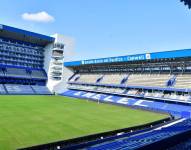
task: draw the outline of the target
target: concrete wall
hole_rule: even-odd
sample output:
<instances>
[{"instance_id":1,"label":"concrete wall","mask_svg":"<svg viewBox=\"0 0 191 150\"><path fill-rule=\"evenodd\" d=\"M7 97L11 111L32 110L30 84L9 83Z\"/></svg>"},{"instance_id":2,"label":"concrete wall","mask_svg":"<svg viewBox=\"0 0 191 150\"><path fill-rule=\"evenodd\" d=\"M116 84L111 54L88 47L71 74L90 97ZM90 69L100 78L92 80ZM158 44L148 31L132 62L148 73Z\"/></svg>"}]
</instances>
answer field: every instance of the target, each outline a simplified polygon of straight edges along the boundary
<instances>
[{"instance_id":1,"label":"concrete wall","mask_svg":"<svg viewBox=\"0 0 191 150\"><path fill-rule=\"evenodd\" d=\"M65 91L67 87L67 82L69 77L73 75L73 70L72 70L68 68L64 67L64 61L69 61L73 56L73 51L72 51L74 47L74 40L72 38L66 37L62 35L58 34L53 35L54 38L55 36L55 42L46 46L45 49L45 55L44 68L46 71L48 75L48 79L47 86L51 91L57 93L61 93ZM64 44L64 56L62 60L61 60L63 64L62 65L62 76L61 80L55 80L51 78L51 73L50 75L52 62L53 60L52 56L53 44L55 43L60 43Z\"/></svg>"}]
</instances>

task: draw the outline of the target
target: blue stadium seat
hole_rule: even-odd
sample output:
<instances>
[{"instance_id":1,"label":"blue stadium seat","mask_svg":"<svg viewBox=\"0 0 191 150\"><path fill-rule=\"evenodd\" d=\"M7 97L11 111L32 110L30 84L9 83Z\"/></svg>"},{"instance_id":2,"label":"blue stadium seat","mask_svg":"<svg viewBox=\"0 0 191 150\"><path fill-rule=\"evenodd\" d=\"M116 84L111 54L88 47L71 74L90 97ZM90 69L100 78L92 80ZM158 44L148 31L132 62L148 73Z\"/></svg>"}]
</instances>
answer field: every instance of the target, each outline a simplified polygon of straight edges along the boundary
<instances>
[{"instance_id":1,"label":"blue stadium seat","mask_svg":"<svg viewBox=\"0 0 191 150\"><path fill-rule=\"evenodd\" d=\"M47 79L47 77L44 71L42 70L31 70L31 78L40 79Z\"/></svg>"},{"instance_id":2,"label":"blue stadium seat","mask_svg":"<svg viewBox=\"0 0 191 150\"><path fill-rule=\"evenodd\" d=\"M34 90L36 94L50 95L52 94L49 89L45 86L40 86L35 85L31 86L33 90Z\"/></svg>"},{"instance_id":3,"label":"blue stadium seat","mask_svg":"<svg viewBox=\"0 0 191 150\"><path fill-rule=\"evenodd\" d=\"M7 94L7 93L3 85L1 83L0 85L0 94Z\"/></svg>"},{"instance_id":4,"label":"blue stadium seat","mask_svg":"<svg viewBox=\"0 0 191 150\"><path fill-rule=\"evenodd\" d=\"M180 120L173 122L175 123L167 126L166 126L153 130L152 129L149 131L140 133L136 135L119 138L116 135L116 139L111 141L107 141L102 143L98 143L94 145L88 147L87 150L117 150L136 149L142 147L142 146L154 143L163 139L165 139L183 132L190 130L191 126L191 119L180 119Z\"/></svg>"},{"instance_id":5,"label":"blue stadium seat","mask_svg":"<svg viewBox=\"0 0 191 150\"><path fill-rule=\"evenodd\" d=\"M4 73L2 69L0 67L0 77L4 77Z\"/></svg>"},{"instance_id":6,"label":"blue stadium seat","mask_svg":"<svg viewBox=\"0 0 191 150\"><path fill-rule=\"evenodd\" d=\"M0 84L21 84L21 85L25 84L29 84L36 85L36 84L41 85L45 85L47 80L47 76L45 70L43 69L44 65L44 51L43 47L40 46L35 44L8 38L2 37L0 39L0 53L1 57L0 62Z\"/></svg>"},{"instance_id":7,"label":"blue stadium seat","mask_svg":"<svg viewBox=\"0 0 191 150\"><path fill-rule=\"evenodd\" d=\"M30 78L29 74L27 74L26 69L16 68L6 68L6 72L5 75L9 77L13 77L24 78Z\"/></svg>"},{"instance_id":8,"label":"blue stadium seat","mask_svg":"<svg viewBox=\"0 0 191 150\"><path fill-rule=\"evenodd\" d=\"M33 90L30 85L23 85L9 84L5 84L5 87L8 92L8 94L35 94Z\"/></svg>"}]
</instances>

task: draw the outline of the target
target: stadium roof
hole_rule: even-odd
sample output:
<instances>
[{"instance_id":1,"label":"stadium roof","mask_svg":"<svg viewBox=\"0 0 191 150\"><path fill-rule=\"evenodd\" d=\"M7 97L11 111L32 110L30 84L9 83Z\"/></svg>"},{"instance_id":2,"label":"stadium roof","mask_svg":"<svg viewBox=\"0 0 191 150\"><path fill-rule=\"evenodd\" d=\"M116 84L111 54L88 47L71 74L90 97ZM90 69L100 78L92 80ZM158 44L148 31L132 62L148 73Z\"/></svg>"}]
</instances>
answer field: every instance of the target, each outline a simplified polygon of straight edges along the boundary
<instances>
[{"instance_id":1,"label":"stadium roof","mask_svg":"<svg viewBox=\"0 0 191 150\"><path fill-rule=\"evenodd\" d=\"M44 46L45 45L54 41L54 38L52 37L40 34L29 31L24 30L12 27L5 25L0 24L0 37L4 38L8 38L22 41L31 43Z\"/></svg>"},{"instance_id":2,"label":"stadium roof","mask_svg":"<svg viewBox=\"0 0 191 150\"><path fill-rule=\"evenodd\" d=\"M185 5L188 5L189 10L191 7L191 0L181 0L179 1L184 2Z\"/></svg>"},{"instance_id":3,"label":"stadium roof","mask_svg":"<svg viewBox=\"0 0 191 150\"><path fill-rule=\"evenodd\" d=\"M124 62L137 61L152 60L165 59L182 58L187 57L191 57L191 49L184 49L180 50L168 51L160 52L148 53L140 54L130 55L114 57L102 58L96 59L92 59L77 61L66 62L65 61L64 66L68 67L72 67L84 65L93 65L97 64L118 63Z\"/></svg>"}]
</instances>

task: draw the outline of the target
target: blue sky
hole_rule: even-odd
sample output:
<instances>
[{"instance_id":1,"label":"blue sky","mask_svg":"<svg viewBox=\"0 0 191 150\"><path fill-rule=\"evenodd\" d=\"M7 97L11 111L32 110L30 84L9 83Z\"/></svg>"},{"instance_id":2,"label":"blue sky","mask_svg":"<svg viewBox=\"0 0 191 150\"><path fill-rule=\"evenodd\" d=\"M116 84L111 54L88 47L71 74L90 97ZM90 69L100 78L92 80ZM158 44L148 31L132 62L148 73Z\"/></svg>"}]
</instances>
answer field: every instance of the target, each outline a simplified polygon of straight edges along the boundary
<instances>
[{"instance_id":1,"label":"blue sky","mask_svg":"<svg viewBox=\"0 0 191 150\"><path fill-rule=\"evenodd\" d=\"M0 11L0 23L17 27L49 35L56 33L63 34L75 38L75 56L71 59L75 60L91 58L95 58L126 55L139 53L160 51L191 48L191 11L178 0L141 0L137 1L133 0L48 0L1 0ZM25 13L37 13L43 11L54 17L54 20L47 22L40 22L25 20L21 17Z\"/></svg>"}]
</instances>

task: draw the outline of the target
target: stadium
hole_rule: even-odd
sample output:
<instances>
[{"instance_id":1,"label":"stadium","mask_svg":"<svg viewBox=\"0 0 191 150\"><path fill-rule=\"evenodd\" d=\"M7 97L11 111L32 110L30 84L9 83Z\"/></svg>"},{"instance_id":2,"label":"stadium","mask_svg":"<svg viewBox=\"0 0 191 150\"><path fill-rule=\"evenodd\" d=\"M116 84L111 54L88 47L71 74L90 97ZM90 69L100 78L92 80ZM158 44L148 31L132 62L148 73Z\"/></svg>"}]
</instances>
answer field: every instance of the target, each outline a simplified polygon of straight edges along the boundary
<instances>
[{"instance_id":1,"label":"stadium","mask_svg":"<svg viewBox=\"0 0 191 150\"><path fill-rule=\"evenodd\" d=\"M1 24L0 25L0 150L74 150L78 149L89 150L117 150L138 149L136 150L155 149L186 150L191 148L191 58L191 49L172 50L160 52L154 52L121 56L75 61L66 61L65 57L71 57L71 54L67 53L67 40L64 35L58 34L49 36ZM191 9L191 4L190 0L180 0L186 5Z\"/></svg>"}]
</instances>

